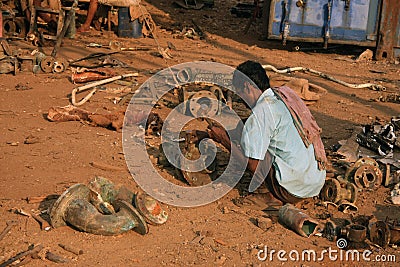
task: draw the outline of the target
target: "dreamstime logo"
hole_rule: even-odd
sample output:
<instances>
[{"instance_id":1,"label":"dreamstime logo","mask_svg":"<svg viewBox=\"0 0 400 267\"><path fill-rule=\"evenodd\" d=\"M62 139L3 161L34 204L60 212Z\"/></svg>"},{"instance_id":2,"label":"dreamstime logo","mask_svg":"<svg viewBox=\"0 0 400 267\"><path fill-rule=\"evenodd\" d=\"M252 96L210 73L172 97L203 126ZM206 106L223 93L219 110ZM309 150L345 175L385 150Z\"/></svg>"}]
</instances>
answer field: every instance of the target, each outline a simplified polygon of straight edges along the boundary
<instances>
[{"instance_id":1,"label":"dreamstime logo","mask_svg":"<svg viewBox=\"0 0 400 267\"><path fill-rule=\"evenodd\" d=\"M396 256L392 254L384 255L371 255L374 253L372 251L367 249L362 251L359 251L355 249L349 249L345 250L348 245L347 239L341 238L336 241L337 249L330 247L319 252L312 249L294 250L286 251L288 250L280 250L270 249L266 246L258 251L257 255L257 259L261 261L272 261L277 260L283 262L290 261L297 262L301 261L312 262L321 262L326 259L330 261L347 261L358 262L362 261L371 262L396 262Z\"/></svg>"},{"instance_id":2,"label":"dreamstime logo","mask_svg":"<svg viewBox=\"0 0 400 267\"><path fill-rule=\"evenodd\" d=\"M138 90L129 103L126 113L122 131L123 135L123 147L127 165L133 178L144 191L153 197L162 202L176 206L191 207L208 204L224 196L239 182L247 166L247 162L239 163L230 156L229 162L224 172L215 180L203 186L187 187L176 185L164 179L153 166L148 154L143 129L132 123L138 116L148 118L153 108L154 103L159 100L167 93L188 84L203 84L213 86L220 88L233 93L244 99L242 90L236 90L232 85L232 80L235 69L219 63L200 61L180 64L160 71L148 79ZM199 118L207 118L215 121L226 129L231 129L233 122L242 123L239 116L231 110L228 116L222 116L215 111L215 107L226 107L226 103L220 99L212 97L206 101L200 101L204 97L200 95L198 101L188 100L182 102L172 110L164 121L161 133L161 140L164 152L169 162L177 168L190 164L191 170L195 172L205 170L216 156L215 144L209 139L203 140L200 144L201 157L197 160L189 160L183 156L179 146L180 133L185 125L192 120ZM247 82L258 88L247 76L240 72L235 72L235 81L239 81L243 85ZM198 112L192 112L191 116L184 116L181 111L194 104ZM257 181L253 179L250 185L250 191L256 189L262 181ZM201 149L206 146L214 149Z\"/></svg>"},{"instance_id":3,"label":"dreamstime logo","mask_svg":"<svg viewBox=\"0 0 400 267\"><path fill-rule=\"evenodd\" d=\"M347 245L347 240L343 238L341 238L337 240L336 244L339 249L344 249L346 248L348 244Z\"/></svg>"}]
</instances>

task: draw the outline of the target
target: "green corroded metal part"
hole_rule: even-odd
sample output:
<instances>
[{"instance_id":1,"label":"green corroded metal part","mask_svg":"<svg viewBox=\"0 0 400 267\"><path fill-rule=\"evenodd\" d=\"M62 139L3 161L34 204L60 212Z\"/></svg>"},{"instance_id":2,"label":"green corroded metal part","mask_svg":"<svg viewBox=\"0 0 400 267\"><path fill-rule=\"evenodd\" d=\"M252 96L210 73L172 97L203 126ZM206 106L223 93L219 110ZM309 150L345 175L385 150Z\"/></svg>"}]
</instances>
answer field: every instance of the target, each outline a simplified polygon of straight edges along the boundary
<instances>
[{"instance_id":1,"label":"green corroded metal part","mask_svg":"<svg viewBox=\"0 0 400 267\"><path fill-rule=\"evenodd\" d=\"M91 203L90 195L93 191L83 184L76 184L67 189L59 198L53 206L50 213L51 224L54 228L64 226L68 224L82 231L94 234L103 235L117 235L133 229L140 234L144 235L148 232L148 228L146 222L137 210L128 202L121 200L115 200L112 204L116 212L112 214L104 214L100 212L96 206ZM107 190L103 190L104 196L115 197L118 192L105 180L99 179L99 184L103 185L102 189L107 188ZM112 195L107 195L110 191Z\"/></svg>"},{"instance_id":2,"label":"green corroded metal part","mask_svg":"<svg viewBox=\"0 0 400 267\"><path fill-rule=\"evenodd\" d=\"M90 190L86 185L82 184L75 184L66 190L56 201L52 207L50 213L50 218L52 226L55 228L66 225L65 215L66 211L69 206L71 202L77 199L84 199L88 200Z\"/></svg>"},{"instance_id":3,"label":"green corroded metal part","mask_svg":"<svg viewBox=\"0 0 400 267\"><path fill-rule=\"evenodd\" d=\"M138 210L143 217L144 217L147 222L153 225L159 225L163 224L167 221L168 217L168 213L164 210L162 208L159 202L155 199L145 193L138 193L135 197L135 205Z\"/></svg>"},{"instance_id":4,"label":"green corroded metal part","mask_svg":"<svg viewBox=\"0 0 400 267\"><path fill-rule=\"evenodd\" d=\"M104 202L113 203L115 200L118 193L118 192L114 184L109 180L105 178L100 176L96 176L95 178L91 180L88 184L88 188L93 191L99 193Z\"/></svg>"},{"instance_id":5,"label":"green corroded metal part","mask_svg":"<svg viewBox=\"0 0 400 267\"><path fill-rule=\"evenodd\" d=\"M135 222L134 231L135 231L140 234L143 235L147 234L149 230L147 224L145 220L137 210L129 203L123 200L116 200L114 204L116 207L125 212L129 215L133 222L134 220Z\"/></svg>"},{"instance_id":6,"label":"green corroded metal part","mask_svg":"<svg viewBox=\"0 0 400 267\"><path fill-rule=\"evenodd\" d=\"M90 202L85 199L74 199L70 204L66 210L65 216L66 220L69 224L82 231L94 234L101 235L116 235L121 234L134 228L137 226L136 218L130 216L130 212L122 208L114 215L105 215L99 212Z\"/></svg>"}]
</instances>

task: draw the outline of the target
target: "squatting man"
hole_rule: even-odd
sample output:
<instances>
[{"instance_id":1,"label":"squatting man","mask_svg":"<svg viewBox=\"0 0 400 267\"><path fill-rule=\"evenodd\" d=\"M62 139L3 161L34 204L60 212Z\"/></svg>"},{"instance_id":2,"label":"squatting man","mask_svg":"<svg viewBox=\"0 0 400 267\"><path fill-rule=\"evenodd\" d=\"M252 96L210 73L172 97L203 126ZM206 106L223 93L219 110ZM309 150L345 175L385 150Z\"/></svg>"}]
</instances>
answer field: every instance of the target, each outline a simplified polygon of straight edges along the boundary
<instances>
[{"instance_id":1,"label":"squatting man","mask_svg":"<svg viewBox=\"0 0 400 267\"><path fill-rule=\"evenodd\" d=\"M237 92L252 110L251 114L240 131L241 133L240 142L235 143L221 126L209 126L209 136L215 141L220 143L231 152L232 159L247 165L247 169L261 185L251 194L236 200L237 204L263 209L272 206L280 206L286 203L294 204L304 199L318 195L324 184L326 174L325 167L327 161L324 148L320 136L320 130L309 110L301 99L289 87L271 88L267 74L259 62L247 61L238 66L233 75L233 85Z\"/></svg>"}]
</instances>

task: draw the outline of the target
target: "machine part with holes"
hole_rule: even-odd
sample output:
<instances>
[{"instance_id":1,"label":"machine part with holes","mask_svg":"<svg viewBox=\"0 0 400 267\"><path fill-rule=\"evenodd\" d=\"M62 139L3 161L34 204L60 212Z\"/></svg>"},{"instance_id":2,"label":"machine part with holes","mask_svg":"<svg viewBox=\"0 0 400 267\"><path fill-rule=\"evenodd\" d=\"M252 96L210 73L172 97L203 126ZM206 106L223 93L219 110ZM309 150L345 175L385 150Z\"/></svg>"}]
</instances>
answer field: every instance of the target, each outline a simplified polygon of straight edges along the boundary
<instances>
[{"instance_id":1,"label":"machine part with holes","mask_svg":"<svg viewBox=\"0 0 400 267\"><path fill-rule=\"evenodd\" d=\"M382 179L383 175L381 170L377 167L370 165L366 165L359 167L354 174L354 183L360 188L371 188L375 189L379 187L382 183Z\"/></svg>"},{"instance_id":2,"label":"machine part with holes","mask_svg":"<svg viewBox=\"0 0 400 267\"><path fill-rule=\"evenodd\" d=\"M383 221L379 221L372 223L369 228L369 231L370 239L373 243L378 245L383 248L385 248L389 243L391 238L390 235L390 230L388 224Z\"/></svg>"},{"instance_id":3,"label":"machine part with holes","mask_svg":"<svg viewBox=\"0 0 400 267\"><path fill-rule=\"evenodd\" d=\"M303 212L303 211L288 203L279 209L279 222L289 228L293 230L300 235L304 237L309 237L317 233L320 229L319 222Z\"/></svg>"},{"instance_id":4,"label":"machine part with holes","mask_svg":"<svg viewBox=\"0 0 400 267\"><path fill-rule=\"evenodd\" d=\"M16 26L17 28L15 21L14 22L13 18L3 18L3 35L6 36L13 36L16 30Z\"/></svg>"},{"instance_id":5,"label":"machine part with holes","mask_svg":"<svg viewBox=\"0 0 400 267\"><path fill-rule=\"evenodd\" d=\"M51 225L55 228L69 224L82 231L94 234L105 235L117 235L127 231L133 229L140 234L144 235L149 231L146 223L142 216L128 203L122 200L117 200L112 203L116 211L116 214L106 215L99 212L94 205L91 204L89 195L91 190L86 186L82 184L75 184L65 191L57 200L51 209L50 213Z\"/></svg>"},{"instance_id":6,"label":"machine part with holes","mask_svg":"<svg viewBox=\"0 0 400 267\"><path fill-rule=\"evenodd\" d=\"M361 188L365 187L370 188L377 188L382 183L383 175L382 171L379 168L379 164L373 159L368 157L364 157L357 160L352 166L347 169L345 176L346 180L354 182L357 186ZM366 166L371 166L374 168L366 167Z\"/></svg>"},{"instance_id":7,"label":"machine part with holes","mask_svg":"<svg viewBox=\"0 0 400 267\"><path fill-rule=\"evenodd\" d=\"M54 58L50 56L47 56L41 60L40 65L42 70L46 73L51 73L53 70L54 62L55 62Z\"/></svg>"},{"instance_id":8,"label":"machine part with holes","mask_svg":"<svg viewBox=\"0 0 400 267\"><path fill-rule=\"evenodd\" d=\"M353 224L349 226L347 232L347 237L349 241L359 243L359 242L363 242L366 240L367 234L367 227L363 226L364 225Z\"/></svg>"},{"instance_id":9,"label":"machine part with holes","mask_svg":"<svg viewBox=\"0 0 400 267\"><path fill-rule=\"evenodd\" d=\"M19 62L20 60L20 68L21 72L33 72L33 68L36 58L37 57L31 56L23 56L18 58Z\"/></svg>"},{"instance_id":10,"label":"machine part with holes","mask_svg":"<svg viewBox=\"0 0 400 267\"><path fill-rule=\"evenodd\" d=\"M353 179L355 171L360 167L364 165L369 165L374 166L379 168L379 164L373 159L369 157L364 157L359 159L354 163L354 164L347 169L345 176L346 179L350 181Z\"/></svg>"},{"instance_id":11,"label":"machine part with holes","mask_svg":"<svg viewBox=\"0 0 400 267\"><path fill-rule=\"evenodd\" d=\"M24 38L26 34L26 28L25 21L23 17L5 17L3 20L3 36L8 37L17 37Z\"/></svg>"},{"instance_id":12,"label":"machine part with holes","mask_svg":"<svg viewBox=\"0 0 400 267\"><path fill-rule=\"evenodd\" d=\"M357 189L353 184L349 183L346 184L345 188L342 188L340 183L338 180L334 179L327 179L324 186L321 191L320 196L323 201L337 203L341 200L346 200L352 203L356 202L357 196Z\"/></svg>"},{"instance_id":13,"label":"machine part with holes","mask_svg":"<svg viewBox=\"0 0 400 267\"><path fill-rule=\"evenodd\" d=\"M190 113L194 116L197 117L212 117L216 115L220 109L220 102L216 96L212 92L203 90L195 93L189 98L189 102L188 104Z\"/></svg>"},{"instance_id":14,"label":"machine part with holes","mask_svg":"<svg viewBox=\"0 0 400 267\"><path fill-rule=\"evenodd\" d=\"M145 193L137 193L134 199L135 206L139 212L145 219L147 222L153 225L159 225L163 224L167 221L168 217L168 213L162 208L160 203L155 199Z\"/></svg>"}]
</instances>

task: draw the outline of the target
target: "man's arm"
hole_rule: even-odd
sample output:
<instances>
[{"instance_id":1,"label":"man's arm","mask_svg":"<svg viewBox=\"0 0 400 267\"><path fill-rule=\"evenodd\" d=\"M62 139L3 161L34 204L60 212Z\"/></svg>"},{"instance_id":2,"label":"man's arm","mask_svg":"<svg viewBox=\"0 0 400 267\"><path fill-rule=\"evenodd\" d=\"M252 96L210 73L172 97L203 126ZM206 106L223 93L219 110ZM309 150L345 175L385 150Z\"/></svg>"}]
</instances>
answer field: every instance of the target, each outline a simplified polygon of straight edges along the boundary
<instances>
[{"instance_id":1,"label":"man's arm","mask_svg":"<svg viewBox=\"0 0 400 267\"><path fill-rule=\"evenodd\" d=\"M242 166L247 163L247 169L254 175L255 171L256 172L259 161L259 160L246 157L243 153L242 149L238 146L232 142L230 140L225 130L220 127L214 126L210 128L210 137L214 140L221 143L225 148L231 151L231 154L233 158L238 164Z\"/></svg>"}]
</instances>

